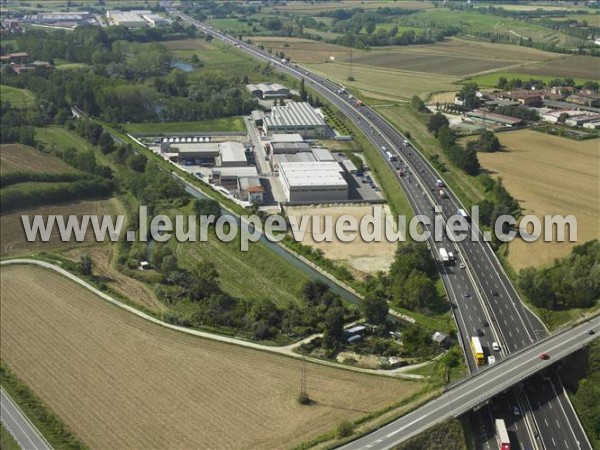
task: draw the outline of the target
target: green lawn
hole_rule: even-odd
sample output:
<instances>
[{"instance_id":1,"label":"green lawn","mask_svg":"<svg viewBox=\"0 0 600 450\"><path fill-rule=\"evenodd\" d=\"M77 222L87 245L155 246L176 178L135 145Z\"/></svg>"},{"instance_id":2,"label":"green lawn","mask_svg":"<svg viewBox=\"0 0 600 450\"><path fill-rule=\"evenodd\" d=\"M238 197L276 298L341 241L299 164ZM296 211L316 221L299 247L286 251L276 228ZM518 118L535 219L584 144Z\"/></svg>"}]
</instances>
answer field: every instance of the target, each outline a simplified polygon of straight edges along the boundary
<instances>
[{"instance_id":1,"label":"green lawn","mask_svg":"<svg viewBox=\"0 0 600 450\"><path fill-rule=\"evenodd\" d=\"M13 107L20 108L24 108L28 107L33 106L35 102L35 98L32 92L28 90L16 88L9 86L4 85L0 85L0 98L4 101L9 101Z\"/></svg>"},{"instance_id":2,"label":"green lawn","mask_svg":"<svg viewBox=\"0 0 600 450\"><path fill-rule=\"evenodd\" d=\"M153 123L136 123L124 125L129 133L166 133L189 132L241 132L246 131L244 120L240 117L230 117L228 118L223 118L191 122L175 122Z\"/></svg>"},{"instance_id":3,"label":"green lawn","mask_svg":"<svg viewBox=\"0 0 600 450\"><path fill-rule=\"evenodd\" d=\"M503 77L509 80L519 78L524 81L531 79L541 80L545 82L549 82L557 78L562 78L557 76L543 75L539 75L524 73L499 71L501 72L496 72L465 79L463 81L475 82L481 87L496 87L498 83L499 78ZM596 81L580 78L574 78L575 84L582 84L588 81ZM559 62L554 63L559 65Z\"/></svg>"},{"instance_id":4,"label":"green lawn","mask_svg":"<svg viewBox=\"0 0 600 450\"><path fill-rule=\"evenodd\" d=\"M237 34L240 33L251 33L254 26L259 32L263 30L259 23L255 23L251 24L246 22L242 22L235 18L223 18L219 19L210 19L205 22L219 30Z\"/></svg>"}]
</instances>

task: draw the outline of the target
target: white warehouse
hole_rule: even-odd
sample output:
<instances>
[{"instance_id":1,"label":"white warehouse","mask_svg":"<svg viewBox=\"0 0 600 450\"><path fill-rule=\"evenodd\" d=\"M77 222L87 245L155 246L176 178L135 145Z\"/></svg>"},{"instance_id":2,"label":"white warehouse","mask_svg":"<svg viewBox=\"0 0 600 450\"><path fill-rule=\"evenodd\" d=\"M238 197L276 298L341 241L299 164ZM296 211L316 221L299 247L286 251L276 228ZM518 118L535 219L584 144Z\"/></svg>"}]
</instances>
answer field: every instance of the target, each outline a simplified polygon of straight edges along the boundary
<instances>
[{"instance_id":1,"label":"white warehouse","mask_svg":"<svg viewBox=\"0 0 600 450\"><path fill-rule=\"evenodd\" d=\"M304 138L313 138L325 135L326 128L326 124L323 118L312 107L308 102L290 102L283 106L273 106L270 116L265 117L263 121L263 127L268 134L287 133L296 133L300 135Z\"/></svg>"},{"instance_id":2,"label":"white warehouse","mask_svg":"<svg viewBox=\"0 0 600 450\"><path fill-rule=\"evenodd\" d=\"M279 176L288 202L298 202L302 203L317 202L344 201L348 199L348 185L342 174L344 169L336 162L281 162L279 165Z\"/></svg>"}]
</instances>

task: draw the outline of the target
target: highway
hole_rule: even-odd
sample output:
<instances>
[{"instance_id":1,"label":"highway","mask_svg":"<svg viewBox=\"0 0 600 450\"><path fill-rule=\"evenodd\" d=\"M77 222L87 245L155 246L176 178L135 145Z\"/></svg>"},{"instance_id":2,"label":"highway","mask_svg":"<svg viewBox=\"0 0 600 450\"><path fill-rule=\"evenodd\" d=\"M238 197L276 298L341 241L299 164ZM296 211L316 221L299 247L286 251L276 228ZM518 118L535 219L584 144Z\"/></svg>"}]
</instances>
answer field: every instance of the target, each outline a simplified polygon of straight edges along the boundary
<instances>
[{"instance_id":1,"label":"highway","mask_svg":"<svg viewBox=\"0 0 600 450\"><path fill-rule=\"evenodd\" d=\"M445 235L441 242L429 241L434 256L438 257L441 247L453 251L457 256L457 265L451 266L438 265L450 301L470 371L474 374L482 368L476 365L469 347L470 338L479 328L484 334L481 338L486 356L492 354L500 361L515 352L527 347L548 334L544 325L523 303L492 249L485 240L477 224L473 223L469 228L479 238L476 242L466 239L461 242L451 242ZM444 180L413 145L387 121L366 105L356 107L351 96L340 90L340 86L317 74L291 63L283 63L265 51L210 28L188 17L172 11L182 18L224 42L229 43L295 77L305 79L307 85L324 97L349 118L379 150L384 159L386 151L392 151L398 162L387 162L396 175L397 181L403 187L416 214L427 216L433 220L435 206L444 221L456 214L459 208L466 209L450 189L444 188L449 198L440 198L435 192L436 180ZM562 449L565 441L574 449L587 449L591 447L559 380L557 380L556 391L557 408L551 408L545 404L536 409L531 404L539 404L535 391L513 392L513 400L499 402L501 414L513 411L515 406L524 413L514 420L515 426L512 430L523 448L540 449ZM496 449L492 428L492 413L483 410L475 415L482 431L479 448ZM541 424L558 422L560 426L550 428L543 433ZM491 342L500 343L501 351L496 353L491 350ZM398 163L408 172L401 177L397 170ZM460 269L460 263L464 263L465 269Z\"/></svg>"},{"instance_id":2,"label":"highway","mask_svg":"<svg viewBox=\"0 0 600 450\"><path fill-rule=\"evenodd\" d=\"M510 390L512 386L548 367L569 354L583 347L596 338L597 334L588 334L589 329L600 333L600 316L590 321L541 341L508 359L479 372L474 376L450 389L441 396L418 409L379 429L342 447L343 450L365 449L389 449L429 428L433 425L453 417L456 417L484 403L489 398ZM561 449L573 449L566 440L554 443ZM553 380L543 384L546 391L553 390ZM543 351L551 357L546 361L538 357ZM547 397L555 397L550 392Z\"/></svg>"},{"instance_id":3,"label":"highway","mask_svg":"<svg viewBox=\"0 0 600 450\"><path fill-rule=\"evenodd\" d=\"M12 399L4 390L0 388L0 416L2 423L23 450L52 450L51 446L24 414Z\"/></svg>"}]
</instances>

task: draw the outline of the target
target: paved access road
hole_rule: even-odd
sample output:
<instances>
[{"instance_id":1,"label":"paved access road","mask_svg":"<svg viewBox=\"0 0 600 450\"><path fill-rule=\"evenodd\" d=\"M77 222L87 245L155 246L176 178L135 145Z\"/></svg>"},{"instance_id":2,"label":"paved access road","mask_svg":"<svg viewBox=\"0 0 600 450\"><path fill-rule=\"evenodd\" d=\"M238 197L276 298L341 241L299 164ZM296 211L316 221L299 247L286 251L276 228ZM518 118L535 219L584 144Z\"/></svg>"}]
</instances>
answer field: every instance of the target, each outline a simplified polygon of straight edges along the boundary
<instances>
[{"instance_id":1,"label":"paved access road","mask_svg":"<svg viewBox=\"0 0 600 450\"><path fill-rule=\"evenodd\" d=\"M52 450L51 446L25 415L12 399L4 390L0 388L0 408L1 406L0 416L2 423L14 438L23 450Z\"/></svg>"}]
</instances>

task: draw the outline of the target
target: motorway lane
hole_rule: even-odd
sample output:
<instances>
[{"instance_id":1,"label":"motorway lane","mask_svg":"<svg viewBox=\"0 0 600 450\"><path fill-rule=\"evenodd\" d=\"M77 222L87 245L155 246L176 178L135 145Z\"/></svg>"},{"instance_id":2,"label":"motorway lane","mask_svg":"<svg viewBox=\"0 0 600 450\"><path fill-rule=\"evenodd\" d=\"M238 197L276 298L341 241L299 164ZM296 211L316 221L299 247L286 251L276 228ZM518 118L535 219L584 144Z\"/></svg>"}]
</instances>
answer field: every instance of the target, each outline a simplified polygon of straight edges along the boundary
<instances>
[{"instance_id":1,"label":"motorway lane","mask_svg":"<svg viewBox=\"0 0 600 450\"><path fill-rule=\"evenodd\" d=\"M0 417L3 424L23 450L52 450L51 446L25 415L18 406L4 390L0 388Z\"/></svg>"},{"instance_id":2,"label":"motorway lane","mask_svg":"<svg viewBox=\"0 0 600 450\"><path fill-rule=\"evenodd\" d=\"M467 241L455 245L462 250L463 258L473 270L472 275L473 290L477 293L476 297L483 306L484 314L475 316L479 319L458 327L464 336L463 345L468 336L468 328L474 329L482 318L492 316L492 322L500 325L506 329L505 335L499 327L499 337L489 336L502 344L504 351L510 352L528 345L545 334L546 330L540 320L523 306L518 295L489 245ZM404 149L404 156L414 172L415 166L419 173L416 178L421 185L424 197L428 196L425 187L428 182L432 185L439 176L424 158L409 144L405 146L403 136L381 117L365 106L355 108L349 104L350 99L336 94L338 86L330 81L290 64L283 64L267 53L230 37L210 30L196 21L191 22L226 42L239 47L270 63L298 78L303 78L347 115L380 149L384 153L380 146L396 150ZM450 199L433 202L442 204L443 213L447 217L456 213L457 209L462 206L452 192L447 190ZM581 424L576 419L575 427L582 433ZM561 409L566 410L571 406L567 400ZM402 184L407 187L414 184L411 177L407 183ZM481 232L475 227L478 237L482 240ZM540 414L547 414L545 407Z\"/></svg>"},{"instance_id":3,"label":"motorway lane","mask_svg":"<svg viewBox=\"0 0 600 450\"><path fill-rule=\"evenodd\" d=\"M510 387L538 371L550 367L554 362L586 345L598 336L588 334L586 330L593 328L600 333L600 317L596 317L592 321L553 336L533 346L455 386L441 396L418 409L379 429L342 447L346 450L369 448L378 449L389 449L425 430L429 427L450 417L455 417L483 403L489 398L505 392L512 396L515 390ZM550 355L550 360L542 360L537 356L544 350ZM556 448L565 449L564 442L557 442ZM570 442L564 441L568 443L567 449L573 449Z\"/></svg>"}]
</instances>

